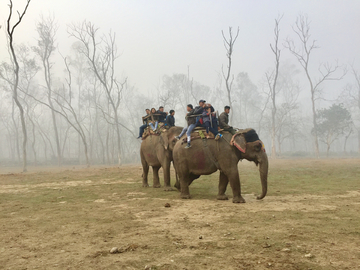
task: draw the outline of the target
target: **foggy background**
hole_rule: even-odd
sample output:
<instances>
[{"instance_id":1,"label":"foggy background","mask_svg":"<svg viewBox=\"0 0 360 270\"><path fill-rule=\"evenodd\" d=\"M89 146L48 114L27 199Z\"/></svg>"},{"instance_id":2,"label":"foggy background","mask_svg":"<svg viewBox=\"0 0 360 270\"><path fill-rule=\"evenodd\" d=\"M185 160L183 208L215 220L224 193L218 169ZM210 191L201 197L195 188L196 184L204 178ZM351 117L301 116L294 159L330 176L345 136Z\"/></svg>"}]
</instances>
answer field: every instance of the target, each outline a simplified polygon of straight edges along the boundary
<instances>
[{"instance_id":1,"label":"foggy background","mask_svg":"<svg viewBox=\"0 0 360 270\"><path fill-rule=\"evenodd\" d=\"M18 93L19 101L23 106L27 137L26 153L28 165L95 164L136 163L140 161L139 150L141 141L136 139L146 108L164 106L166 111L175 110L176 125L185 126L186 103L196 105L199 99L205 99L221 114L225 105L232 105L232 126L240 128L253 127L259 134L269 155L273 157L318 157L315 141L310 79L316 88L313 99L315 106L319 156L358 156L360 149L360 70L359 1L186 1L58 1L32 0L22 21L14 32L14 47L20 67ZM9 1L2 0L0 6L0 166L21 165L23 154L23 133L19 109L13 100L14 66L7 44L6 21L9 14ZM308 46L317 45L310 53L307 68L309 77L294 53L306 53L296 32L296 26L302 19L308 24ZM231 58L232 64L229 78L231 98L229 101L226 80L228 69L227 50L223 43L229 38L229 26L234 38L239 30ZM272 91L276 70L275 56L270 46L275 46L275 20L279 23L278 47L280 54L276 89ZM87 26L95 30L96 51L93 63L88 57L85 44L89 41L89 57L94 53ZM12 26L18 19L17 11L22 12L26 4L25 0L14 0Z\"/></svg>"}]
</instances>

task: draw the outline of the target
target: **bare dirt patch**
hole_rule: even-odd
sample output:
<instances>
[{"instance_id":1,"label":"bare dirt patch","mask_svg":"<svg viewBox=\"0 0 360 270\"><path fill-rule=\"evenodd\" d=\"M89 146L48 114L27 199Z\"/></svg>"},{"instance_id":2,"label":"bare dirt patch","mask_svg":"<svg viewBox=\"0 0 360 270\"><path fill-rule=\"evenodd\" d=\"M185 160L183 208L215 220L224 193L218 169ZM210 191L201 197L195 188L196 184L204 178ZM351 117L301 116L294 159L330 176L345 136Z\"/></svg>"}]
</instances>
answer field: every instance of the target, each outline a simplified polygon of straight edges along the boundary
<instances>
[{"instance_id":1,"label":"bare dirt patch","mask_svg":"<svg viewBox=\"0 0 360 270\"><path fill-rule=\"evenodd\" d=\"M0 175L0 222L1 230L0 265L5 269L146 269L244 269L360 269L360 191L359 186L360 160L283 160L270 162L269 194L261 201L256 200L255 194L261 191L257 168L249 163L239 163L243 192L247 203L243 204L215 200L217 189L217 175L202 177L194 182L190 188L193 199L181 200L177 191L169 192L158 189L141 187L141 167L129 166L118 168L94 168L33 172L22 174Z\"/></svg>"}]
</instances>

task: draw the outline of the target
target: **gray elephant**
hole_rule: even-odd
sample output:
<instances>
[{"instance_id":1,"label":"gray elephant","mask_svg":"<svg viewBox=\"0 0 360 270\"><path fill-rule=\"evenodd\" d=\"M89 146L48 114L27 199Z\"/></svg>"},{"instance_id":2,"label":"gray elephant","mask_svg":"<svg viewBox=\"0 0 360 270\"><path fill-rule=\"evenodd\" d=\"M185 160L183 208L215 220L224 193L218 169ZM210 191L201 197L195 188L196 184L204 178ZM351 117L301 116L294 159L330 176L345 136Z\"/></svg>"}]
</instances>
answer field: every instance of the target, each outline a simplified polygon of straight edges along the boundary
<instances>
[{"instance_id":1,"label":"gray elephant","mask_svg":"<svg viewBox=\"0 0 360 270\"><path fill-rule=\"evenodd\" d=\"M239 160L244 159L255 162L256 165L259 165L260 176L262 187L262 193L256 199L263 199L266 195L267 191L268 159L263 144L259 139L257 134L254 129L239 130L233 137L230 133L223 134L222 138L218 141L210 139L198 139L192 140L192 147L188 149L185 148L181 141L177 142L173 150L173 155L174 165L180 182L176 182L175 187L181 190L181 198L190 198L189 187L192 181L200 177L200 175L208 175L220 170L219 185L219 189L217 199L222 200L226 200L229 198L224 194L229 182L233 192L233 203L244 203L245 201L241 194L241 188L238 170L238 164Z\"/></svg>"},{"instance_id":2,"label":"gray elephant","mask_svg":"<svg viewBox=\"0 0 360 270\"><path fill-rule=\"evenodd\" d=\"M175 126L166 130L160 134L153 134L148 136L143 140L141 144L140 151L141 161L143 169L143 186L148 188L148 178L149 166L152 166L153 172L153 187L156 188L161 187L158 172L161 167L163 168L164 178L164 189L168 191L172 189L170 185L170 166L173 159L172 155L172 151L176 141L175 136L181 132L182 128Z\"/></svg>"}]
</instances>

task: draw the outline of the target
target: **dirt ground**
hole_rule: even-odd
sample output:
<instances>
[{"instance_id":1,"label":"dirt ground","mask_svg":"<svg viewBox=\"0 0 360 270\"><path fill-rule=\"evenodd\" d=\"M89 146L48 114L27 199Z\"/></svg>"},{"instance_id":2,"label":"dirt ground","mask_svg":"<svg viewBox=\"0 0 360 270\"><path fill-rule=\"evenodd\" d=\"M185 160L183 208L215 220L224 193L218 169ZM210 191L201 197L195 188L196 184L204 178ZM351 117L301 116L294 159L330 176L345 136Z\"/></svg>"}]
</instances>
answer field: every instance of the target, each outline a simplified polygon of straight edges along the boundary
<instances>
[{"instance_id":1,"label":"dirt ground","mask_svg":"<svg viewBox=\"0 0 360 270\"><path fill-rule=\"evenodd\" d=\"M227 193L231 199L227 201L216 201L218 173L194 181L190 188L192 200L181 200L177 191L168 192L158 189L141 187L141 167L137 165L117 167L73 168L30 168L29 173L16 173L16 169L2 168L0 176L0 269L204 269L360 269L360 159L329 159L325 160L271 160L270 167L268 195L261 201L256 200L256 196L261 190L258 172L254 164L243 162L239 163L240 174L245 204L232 204L230 186Z\"/></svg>"}]
</instances>

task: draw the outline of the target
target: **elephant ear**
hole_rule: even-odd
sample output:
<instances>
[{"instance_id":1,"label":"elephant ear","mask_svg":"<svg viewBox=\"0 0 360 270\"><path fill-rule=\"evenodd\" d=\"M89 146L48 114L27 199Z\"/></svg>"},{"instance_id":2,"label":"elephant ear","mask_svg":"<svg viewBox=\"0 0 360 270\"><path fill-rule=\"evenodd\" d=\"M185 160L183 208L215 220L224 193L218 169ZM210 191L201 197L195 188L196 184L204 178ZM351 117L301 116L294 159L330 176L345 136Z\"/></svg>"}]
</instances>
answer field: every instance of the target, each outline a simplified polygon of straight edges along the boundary
<instances>
[{"instance_id":1,"label":"elephant ear","mask_svg":"<svg viewBox=\"0 0 360 270\"><path fill-rule=\"evenodd\" d=\"M246 149L246 143L247 143L245 139L245 137L242 133L240 136L239 135L236 141L238 145L237 144L237 148L242 152L245 153Z\"/></svg>"},{"instance_id":2,"label":"elephant ear","mask_svg":"<svg viewBox=\"0 0 360 270\"><path fill-rule=\"evenodd\" d=\"M243 153L245 153L246 149L246 140L244 134L239 133L234 135L230 143L230 145L234 145L237 149Z\"/></svg>"},{"instance_id":3,"label":"elephant ear","mask_svg":"<svg viewBox=\"0 0 360 270\"><path fill-rule=\"evenodd\" d=\"M161 143L166 150L168 149L169 145L169 143L168 134L164 133L162 133L161 136Z\"/></svg>"}]
</instances>

